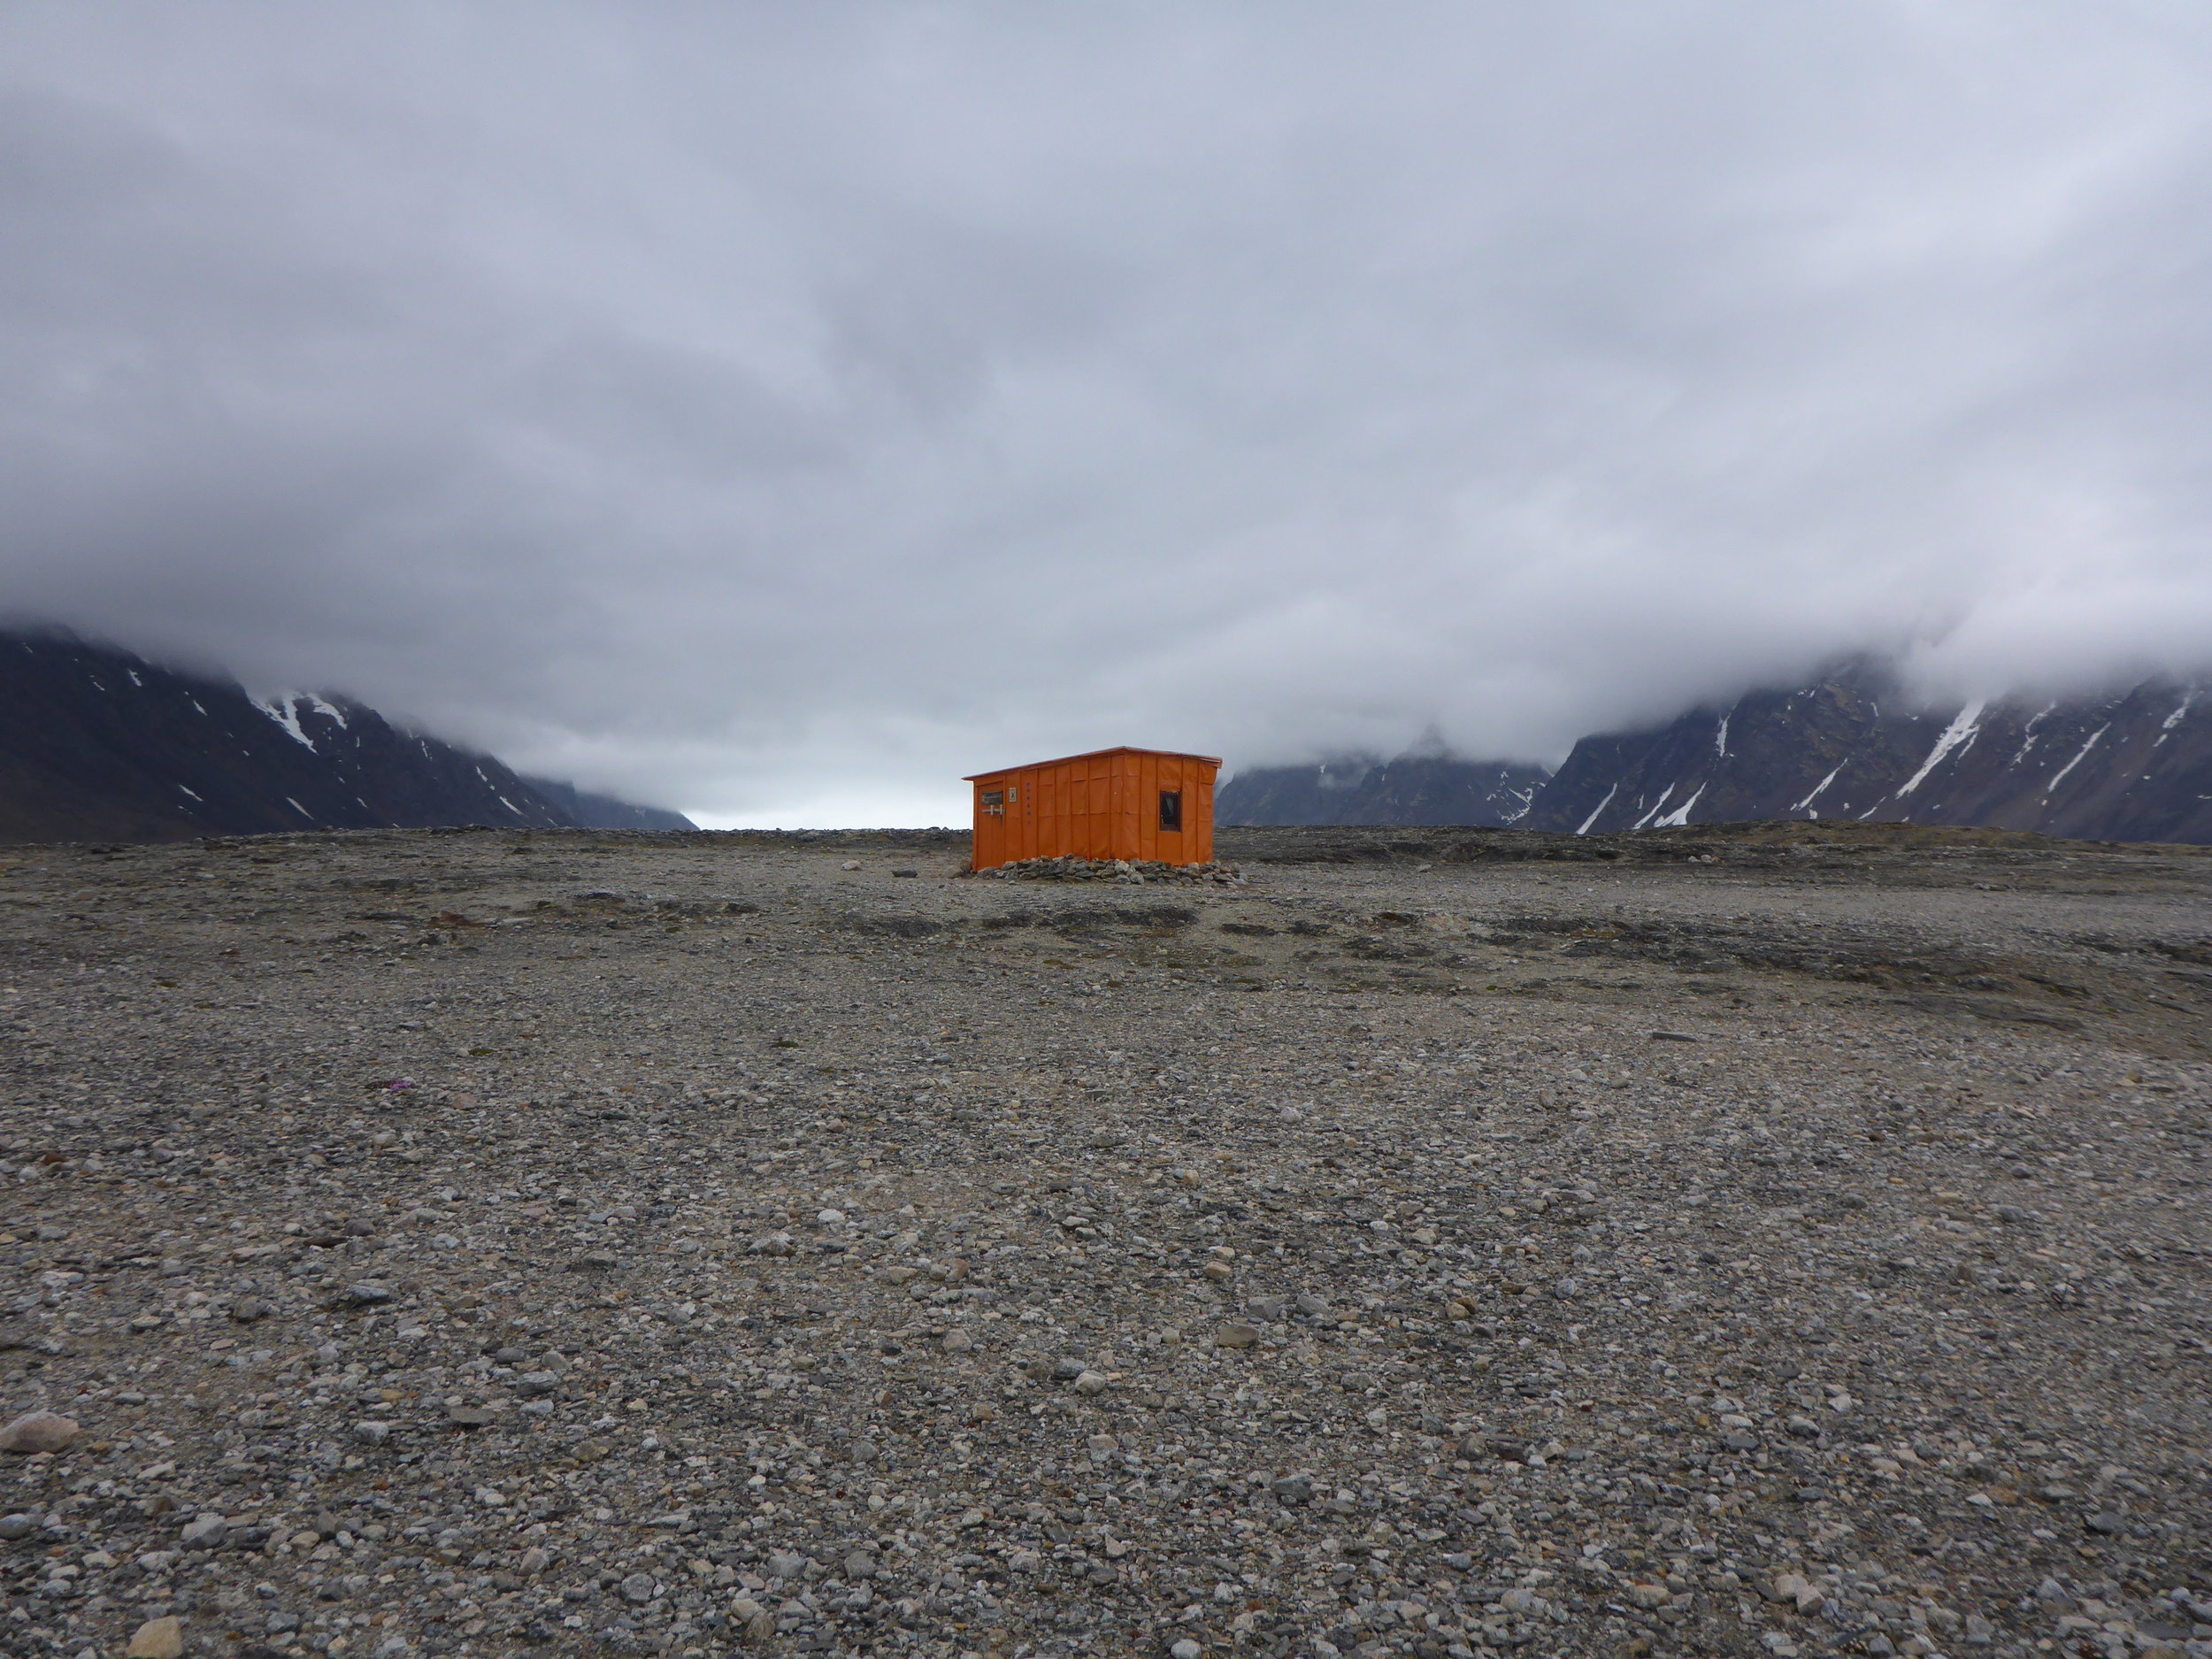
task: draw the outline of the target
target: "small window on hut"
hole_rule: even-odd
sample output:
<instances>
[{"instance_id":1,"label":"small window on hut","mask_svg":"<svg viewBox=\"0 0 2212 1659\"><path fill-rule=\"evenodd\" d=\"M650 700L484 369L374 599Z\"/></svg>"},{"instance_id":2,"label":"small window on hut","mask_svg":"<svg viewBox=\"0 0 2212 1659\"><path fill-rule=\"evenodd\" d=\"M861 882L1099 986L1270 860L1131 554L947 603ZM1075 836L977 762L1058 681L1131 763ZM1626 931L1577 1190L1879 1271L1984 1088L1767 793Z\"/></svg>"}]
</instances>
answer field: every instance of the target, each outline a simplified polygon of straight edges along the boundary
<instances>
[{"instance_id":1,"label":"small window on hut","mask_svg":"<svg viewBox=\"0 0 2212 1659\"><path fill-rule=\"evenodd\" d=\"M1180 791L1161 791L1159 798L1159 828L1164 832L1179 832L1182 827L1182 796Z\"/></svg>"},{"instance_id":2,"label":"small window on hut","mask_svg":"<svg viewBox=\"0 0 2212 1659\"><path fill-rule=\"evenodd\" d=\"M981 792L981 803L987 810L1003 807L1004 791L994 789Z\"/></svg>"}]
</instances>

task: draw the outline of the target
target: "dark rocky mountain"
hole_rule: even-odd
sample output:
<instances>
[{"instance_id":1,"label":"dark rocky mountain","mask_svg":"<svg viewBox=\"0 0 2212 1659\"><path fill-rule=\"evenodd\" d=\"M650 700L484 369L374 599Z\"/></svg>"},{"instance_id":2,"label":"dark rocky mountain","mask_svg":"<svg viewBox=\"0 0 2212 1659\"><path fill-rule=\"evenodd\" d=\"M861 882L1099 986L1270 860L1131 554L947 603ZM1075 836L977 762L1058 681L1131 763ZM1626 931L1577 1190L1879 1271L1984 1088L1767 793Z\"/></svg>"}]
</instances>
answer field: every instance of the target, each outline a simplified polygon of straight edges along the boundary
<instances>
[{"instance_id":1,"label":"dark rocky mountain","mask_svg":"<svg viewBox=\"0 0 2212 1659\"><path fill-rule=\"evenodd\" d=\"M1648 729L1586 736L1548 780L1540 768L1430 757L1242 772L1220 787L1216 813L1222 824L1464 825L1587 833L1749 820L1833 818L2016 829L2077 839L2212 844L2212 684L2149 680L2120 693L2056 700L2008 698L1930 710L1909 701L1886 664L1861 659L1799 687L1753 690L1724 707L1700 708Z\"/></svg>"},{"instance_id":2,"label":"dark rocky mountain","mask_svg":"<svg viewBox=\"0 0 2212 1659\"><path fill-rule=\"evenodd\" d=\"M1648 732L1598 735L1578 742L1525 819L1526 828L1590 833L1753 819L1833 818L2006 828L2087 840L2212 843L2212 687L2152 680L2120 694L2062 699L2001 699L1930 710L1908 703L1883 664L1856 662L1799 689L1752 691L1724 708L1694 710Z\"/></svg>"},{"instance_id":3,"label":"dark rocky mountain","mask_svg":"<svg viewBox=\"0 0 2212 1659\"><path fill-rule=\"evenodd\" d=\"M1385 761L1349 759L1308 766L1247 770L1235 774L1216 792L1216 819L1222 825L1265 826L1374 825L1506 826L1521 821L1549 774L1543 768L1507 763L1469 762L1425 754Z\"/></svg>"},{"instance_id":4,"label":"dark rocky mountain","mask_svg":"<svg viewBox=\"0 0 2212 1659\"><path fill-rule=\"evenodd\" d=\"M597 826L604 797L552 798L497 760L392 725L373 710L341 697L297 694L258 703L235 682L158 667L129 653L56 632L0 633L0 841L151 841L321 828L416 827L464 824L545 827Z\"/></svg>"},{"instance_id":5,"label":"dark rocky mountain","mask_svg":"<svg viewBox=\"0 0 2212 1659\"><path fill-rule=\"evenodd\" d=\"M696 829L696 826L684 815L667 810L637 805L611 795L582 790L569 783L526 774L521 781L544 800L567 814L571 821L580 827L659 831Z\"/></svg>"}]
</instances>

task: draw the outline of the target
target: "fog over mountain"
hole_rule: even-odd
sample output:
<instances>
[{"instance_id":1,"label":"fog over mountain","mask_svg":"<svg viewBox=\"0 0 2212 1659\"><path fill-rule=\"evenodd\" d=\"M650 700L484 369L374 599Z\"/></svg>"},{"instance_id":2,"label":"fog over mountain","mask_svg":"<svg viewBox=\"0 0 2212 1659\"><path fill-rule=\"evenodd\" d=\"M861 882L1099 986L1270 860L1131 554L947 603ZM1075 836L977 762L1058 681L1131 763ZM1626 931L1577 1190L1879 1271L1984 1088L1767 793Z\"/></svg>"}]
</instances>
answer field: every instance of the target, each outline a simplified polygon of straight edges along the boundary
<instances>
[{"instance_id":1,"label":"fog over mountain","mask_svg":"<svg viewBox=\"0 0 2212 1659\"><path fill-rule=\"evenodd\" d=\"M2212 658L2211 12L2182 1L1762 8L1692 3L1168 8L184 4L130 11L26 1L0 14L0 607L273 690L320 684L539 773L732 824L959 821L965 772L1123 741L1202 750L1242 765L1401 752L1432 724L1453 751L1557 767L1577 740L1803 680L1846 652L1892 653L1931 705L2188 678Z\"/></svg>"}]
</instances>

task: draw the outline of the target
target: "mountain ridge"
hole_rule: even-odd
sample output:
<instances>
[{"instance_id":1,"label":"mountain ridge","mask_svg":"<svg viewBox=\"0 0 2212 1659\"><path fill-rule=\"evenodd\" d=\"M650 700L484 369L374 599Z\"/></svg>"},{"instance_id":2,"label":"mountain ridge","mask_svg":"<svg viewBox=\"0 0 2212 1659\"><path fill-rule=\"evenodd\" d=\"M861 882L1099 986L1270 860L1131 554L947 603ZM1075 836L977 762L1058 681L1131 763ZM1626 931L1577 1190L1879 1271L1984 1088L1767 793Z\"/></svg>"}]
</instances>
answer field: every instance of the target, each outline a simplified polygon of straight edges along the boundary
<instances>
[{"instance_id":1,"label":"mountain ridge","mask_svg":"<svg viewBox=\"0 0 2212 1659\"><path fill-rule=\"evenodd\" d=\"M1364 822L1411 826L1508 826L1523 819L1550 775L1544 768L1506 762L1469 762L1432 754L1417 754L1381 761L1353 757L1307 767L1266 768L1240 772L1221 786L1216 795L1216 818L1219 823L1285 826ZM1370 814L1357 818L1340 816L1346 813Z\"/></svg>"},{"instance_id":2,"label":"mountain ridge","mask_svg":"<svg viewBox=\"0 0 2212 1659\"><path fill-rule=\"evenodd\" d=\"M1895 668L1878 658L1853 658L1797 687L1753 688L1726 704L1701 704L1647 726L1588 734L1535 789L1519 816L1467 816L1463 823L1582 834L1737 821L1838 818L2014 829L2081 840L2212 843L2212 683L2156 676L2122 690L2056 698L1998 697L1929 708L1908 699ZM1388 791L1323 787L1324 775L1393 771L1414 762L1354 759L1307 767L1261 768L1233 776L1217 796L1223 824L1435 824L1436 818L1394 815ZM1514 763L1418 757L1432 799L1479 790ZM1378 813L1365 818L1286 815L1348 809Z\"/></svg>"},{"instance_id":3,"label":"mountain ridge","mask_svg":"<svg viewBox=\"0 0 2212 1659\"><path fill-rule=\"evenodd\" d=\"M140 841L326 828L423 827L472 823L518 827L691 827L681 817L558 786L550 795L493 757L395 725L369 706L337 695L296 693L257 698L228 678L160 666L124 649L47 628L0 630L0 842L103 840ZM616 825L618 808L639 817Z\"/></svg>"}]
</instances>

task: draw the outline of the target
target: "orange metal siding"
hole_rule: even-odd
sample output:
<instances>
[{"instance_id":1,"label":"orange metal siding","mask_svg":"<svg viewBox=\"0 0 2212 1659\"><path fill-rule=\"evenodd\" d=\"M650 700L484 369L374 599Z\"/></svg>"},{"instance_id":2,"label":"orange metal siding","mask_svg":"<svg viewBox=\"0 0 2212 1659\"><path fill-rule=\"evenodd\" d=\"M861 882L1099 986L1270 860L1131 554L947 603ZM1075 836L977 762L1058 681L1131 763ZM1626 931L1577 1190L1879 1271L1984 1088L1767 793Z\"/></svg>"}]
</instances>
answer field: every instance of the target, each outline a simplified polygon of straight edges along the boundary
<instances>
[{"instance_id":1,"label":"orange metal siding","mask_svg":"<svg viewBox=\"0 0 2212 1659\"><path fill-rule=\"evenodd\" d=\"M1212 757L1122 748L972 775L975 834L972 868L980 869L1034 856L1147 859L1175 864L1206 863L1213 858L1213 788L1220 761ZM1182 793L1180 831L1160 829L1160 794L1166 789ZM987 803L993 791L1001 797L995 806Z\"/></svg>"}]
</instances>

